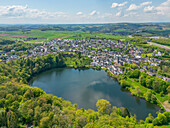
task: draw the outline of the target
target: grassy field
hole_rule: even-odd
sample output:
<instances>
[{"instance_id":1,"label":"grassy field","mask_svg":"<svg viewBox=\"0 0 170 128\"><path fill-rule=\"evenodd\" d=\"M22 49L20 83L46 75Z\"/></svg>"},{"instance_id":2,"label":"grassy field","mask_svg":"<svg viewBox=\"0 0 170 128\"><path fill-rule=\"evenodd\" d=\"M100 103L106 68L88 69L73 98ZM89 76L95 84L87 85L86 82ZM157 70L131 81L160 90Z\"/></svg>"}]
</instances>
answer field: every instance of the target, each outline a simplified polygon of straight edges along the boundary
<instances>
[{"instance_id":1,"label":"grassy field","mask_svg":"<svg viewBox=\"0 0 170 128\"><path fill-rule=\"evenodd\" d=\"M147 54L142 54L142 56L144 59L147 55L147 57L151 57L152 55L152 53L145 53Z\"/></svg>"},{"instance_id":2,"label":"grassy field","mask_svg":"<svg viewBox=\"0 0 170 128\"><path fill-rule=\"evenodd\" d=\"M136 88L136 87L140 87L139 88L144 95L147 91L152 91L152 90L140 85L141 84L137 82L132 79L128 79L127 82L131 84L132 86ZM163 98L160 94L156 93L156 97L163 103L164 101L168 100L168 95L165 95ZM133 91L133 89L131 86L130 91Z\"/></svg>"},{"instance_id":3,"label":"grassy field","mask_svg":"<svg viewBox=\"0 0 170 128\"><path fill-rule=\"evenodd\" d=\"M170 122L169 125L158 126L154 126L154 128L170 128Z\"/></svg>"},{"instance_id":4,"label":"grassy field","mask_svg":"<svg viewBox=\"0 0 170 128\"><path fill-rule=\"evenodd\" d=\"M117 36L113 35L110 33L87 33L80 31L54 31L50 30L46 31L36 30L33 30L24 32L20 31L1 31L0 34L9 34L2 37L6 37L11 39L14 40L18 39L16 40L24 40L28 38L39 38L36 40L26 41L26 43L42 42L46 40L42 39L42 38L49 39L53 39L61 37L61 38L74 39L86 39L86 38L88 39L93 38L114 39L118 40L119 39L126 39L129 37L127 36ZM27 37L23 37L19 38L20 37L14 37L17 36L25 36Z\"/></svg>"},{"instance_id":5,"label":"grassy field","mask_svg":"<svg viewBox=\"0 0 170 128\"><path fill-rule=\"evenodd\" d=\"M146 87L139 85L141 84L137 82L132 79L130 79L130 78L126 80L129 84L133 86L133 87L128 88L130 89L130 92L135 92L135 88L138 87L139 87L139 88L142 94L143 93L144 94L149 91L153 91L151 89L145 88ZM160 94L155 92L155 95L161 102L162 103L168 100L168 95L161 96ZM160 105L161 107L161 104Z\"/></svg>"},{"instance_id":6,"label":"grassy field","mask_svg":"<svg viewBox=\"0 0 170 128\"><path fill-rule=\"evenodd\" d=\"M145 99L144 95L145 93L151 91L149 92L153 92L153 90L151 89L149 89L141 85L139 82L135 81L135 79L129 78L125 80L130 86L131 84L131 87L128 87L128 88L132 95L133 93L133 95L137 94L136 90L137 86L141 92L142 95L138 96ZM166 101L168 100L168 95L161 96L161 95L155 92L154 92L156 97L160 100L160 102L157 100L158 105L163 109L163 105L162 107L161 102L162 104ZM109 73L110 76L117 78L117 76L116 76L112 73L110 71L106 72ZM104 68L102 69L106 71L106 68Z\"/></svg>"},{"instance_id":7,"label":"grassy field","mask_svg":"<svg viewBox=\"0 0 170 128\"><path fill-rule=\"evenodd\" d=\"M14 31L0 32L0 33L5 34L10 34L6 37L21 35L21 36L25 36L35 38L46 38L50 39L64 36L72 36L76 34L80 34L83 32L76 31L78 32L66 31L49 31L51 30L47 31L36 30L32 30L30 31L25 32L19 31Z\"/></svg>"},{"instance_id":8,"label":"grassy field","mask_svg":"<svg viewBox=\"0 0 170 128\"><path fill-rule=\"evenodd\" d=\"M162 45L169 46L170 48L170 38L165 38L167 39L152 39L152 42Z\"/></svg>"}]
</instances>

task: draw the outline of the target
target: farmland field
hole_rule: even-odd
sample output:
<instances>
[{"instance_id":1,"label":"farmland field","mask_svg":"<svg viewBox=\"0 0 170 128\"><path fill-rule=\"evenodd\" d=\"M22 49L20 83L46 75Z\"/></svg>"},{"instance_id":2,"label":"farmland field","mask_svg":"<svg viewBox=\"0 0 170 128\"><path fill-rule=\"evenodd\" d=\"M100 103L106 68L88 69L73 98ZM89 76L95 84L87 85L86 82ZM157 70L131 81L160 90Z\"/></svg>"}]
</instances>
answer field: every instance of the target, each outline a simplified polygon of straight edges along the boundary
<instances>
[{"instance_id":1,"label":"farmland field","mask_svg":"<svg viewBox=\"0 0 170 128\"><path fill-rule=\"evenodd\" d=\"M116 36L111 34L113 33L91 33L79 31L58 31L50 30L46 31L36 30L32 30L24 32L20 31L1 31L0 33L0 37L5 37L9 38L13 40L21 40L19 41L26 40L28 38L38 38L34 40L24 41L26 43L43 42L47 40L45 39L53 39L62 38L73 39L77 39L94 38L98 38L113 39L117 39L115 40L121 39L125 39L129 37L127 36Z\"/></svg>"}]
</instances>

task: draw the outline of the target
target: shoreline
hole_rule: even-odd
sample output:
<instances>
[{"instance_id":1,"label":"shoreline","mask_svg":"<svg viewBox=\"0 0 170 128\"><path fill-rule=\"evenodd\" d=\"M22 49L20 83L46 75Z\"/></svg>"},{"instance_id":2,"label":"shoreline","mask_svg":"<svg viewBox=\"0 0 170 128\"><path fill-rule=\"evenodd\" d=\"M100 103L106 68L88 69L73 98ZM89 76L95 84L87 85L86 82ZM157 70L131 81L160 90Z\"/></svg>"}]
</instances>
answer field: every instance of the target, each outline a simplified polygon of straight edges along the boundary
<instances>
[{"instance_id":1,"label":"shoreline","mask_svg":"<svg viewBox=\"0 0 170 128\"><path fill-rule=\"evenodd\" d=\"M163 104L156 96L157 95L154 95L159 103L155 103L157 104L153 103L152 104L158 105L161 109L162 110L166 110L164 111L170 112L170 109L168 108L164 105ZM102 68L104 71L105 69L105 73L106 71L107 73L109 72L110 73L109 76L113 78L119 82L120 83L116 76L117 75L115 75L111 72L110 71L107 72L106 70L106 68ZM145 100L150 103L152 102L147 101L144 97L140 96L133 95L139 98L141 98ZM128 90L132 96L131 92L132 93L130 90ZM111 75L110 76L110 74L111 74ZM121 86L121 85L120 84L120 86Z\"/></svg>"},{"instance_id":2,"label":"shoreline","mask_svg":"<svg viewBox=\"0 0 170 128\"><path fill-rule=\"evenodd\" d=\"M101 67L103 68L97 67L96 67L89 65L85 65L87 66L82 67L68 66L64 67L60 67L52 68L45 71L48 71L54 69L61 68L65 68L72 69L70 68L77 69L81 69L79 70L83 69L87 69L88 71L88 69L99 70L104 70L107 74L108 76L114 79L120 84L120 82L117 76L115 75L111 72L107 70L108 69ZM128 90L128 94L129 92L131 96L135 96L135 97L143 99L148 102L152 104L156 105L160 107L160 110L163 110L169 112L169 109L166 108L163 104L164 103L161 103L159 99L154 95L157 99L158 102L156 103L152 103L146 100L145 97L142 96L132 95L132 93L128 88L127 92ZM36 74L35 74L29 78L28 85L31 86L30 83L31 80L37 75L43 72L46 72L44 71L38 73Z\"/></svg>"}]
</instances>

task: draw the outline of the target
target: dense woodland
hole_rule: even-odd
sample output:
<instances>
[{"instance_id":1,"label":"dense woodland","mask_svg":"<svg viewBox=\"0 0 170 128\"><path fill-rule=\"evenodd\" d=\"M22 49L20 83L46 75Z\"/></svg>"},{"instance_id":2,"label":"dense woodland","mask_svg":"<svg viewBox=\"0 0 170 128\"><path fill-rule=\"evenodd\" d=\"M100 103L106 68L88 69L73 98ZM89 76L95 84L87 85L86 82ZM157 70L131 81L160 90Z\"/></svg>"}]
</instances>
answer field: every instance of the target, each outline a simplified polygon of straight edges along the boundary
<instances>
[{"instance_id":1,"label":"dense woodland","mask_svg":"<svg viewBox=\"0 0 170 128\"><path fill-rule=\"evenodd\" d=\"M83 127L87 128L92 127L96 128L129 127L135 128L143 127L147 127L151 128L155 125L167 125L170 120L170 112L159 113L155 119L149 114L145 121L138 122L134 116L132 116L126 108L121 108L111 107L111 104L107 101L103 99L99 100L96 104L98 111L90 110L92 109L86 110L82 108L79 108L77 104L72 105L70 102L63 99L46 93L39 88L35 87L31 87L27 84L31 77L41 72L52 68L65 67L72 67L76 68L80 67L82 68L86 66L87 68L92 59L81 56L81 54L75 54L61 53L57 55L48 54L48 55L35 58L30 58L25 60L21 59L15 61L11 61L5 64L0 64L0 127L7 128L15 128L20 127L31 126L43 128L50 128L48 127L57 128L66 128ZM127 73L129 77L139 78L141 83L145 83L144 79L149 80L145 74L140 74L139 70L135 70L130 72L128 71ZM162 90L157 90L166 93L165 88L161 81L151 81L154 82L160 82ZM150 85L147 82L145 86Z\"/></svg>"}]
</instances>

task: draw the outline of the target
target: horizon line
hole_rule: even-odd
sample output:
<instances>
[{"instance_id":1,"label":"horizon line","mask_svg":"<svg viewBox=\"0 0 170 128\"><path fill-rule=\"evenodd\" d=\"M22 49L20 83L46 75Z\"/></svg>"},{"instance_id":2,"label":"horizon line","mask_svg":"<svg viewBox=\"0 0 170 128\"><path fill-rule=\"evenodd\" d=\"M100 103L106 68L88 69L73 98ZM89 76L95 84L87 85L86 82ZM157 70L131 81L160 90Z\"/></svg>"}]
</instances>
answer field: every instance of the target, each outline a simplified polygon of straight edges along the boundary
<instances>
[{"instance_id":1,"label":"horizon line","mask_svg":"<svg viewBox=\"0 0 170 128\"><path fill-rule=\"evenodd\" d=\"M161 23L170 23L170 22L117 22L113 23L63 23L65 24L61 23L56 23L58 24L52 23L17 23L19 24L13 23L9 23L3 24L5 23L0 23L0 25L95 25L100 24L98 25L103 24L141 24L154 23L158 23L156 24Z\"/></svg>"}]
</instances>

